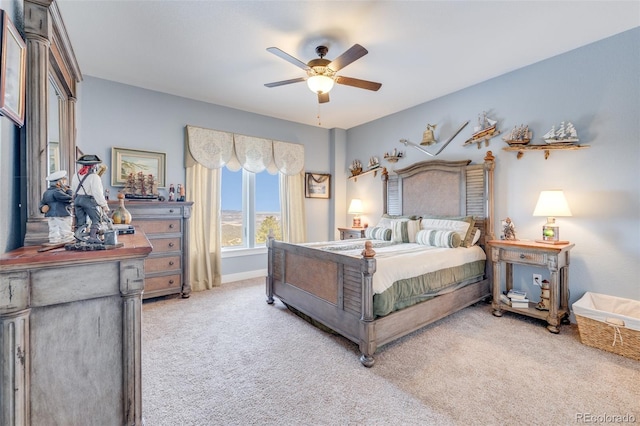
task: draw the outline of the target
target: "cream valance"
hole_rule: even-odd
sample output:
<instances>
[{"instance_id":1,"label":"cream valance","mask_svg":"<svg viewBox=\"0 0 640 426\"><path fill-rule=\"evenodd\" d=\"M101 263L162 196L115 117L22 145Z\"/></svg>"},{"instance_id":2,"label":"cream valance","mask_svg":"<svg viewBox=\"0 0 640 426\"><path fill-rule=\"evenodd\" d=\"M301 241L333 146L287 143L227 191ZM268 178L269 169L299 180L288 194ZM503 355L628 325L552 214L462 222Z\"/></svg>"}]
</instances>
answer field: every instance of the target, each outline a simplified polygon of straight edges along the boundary
<instances>
[{"instance_id":1,"label":"cream valance","mask_svg":"<svg viewBox=\"0 0 640 426\"><path fill-rule=\"evenodd\" d=\"M302 171L304 166L304 149L303 145L225 132L188 125L186 129L185 154L185 164L187 168L196 162L210 169L225 167L235 171L241 168L256 173L266 170L272 174L282 173L289 176L296 175Z\"/></svg>"}]
</instances>

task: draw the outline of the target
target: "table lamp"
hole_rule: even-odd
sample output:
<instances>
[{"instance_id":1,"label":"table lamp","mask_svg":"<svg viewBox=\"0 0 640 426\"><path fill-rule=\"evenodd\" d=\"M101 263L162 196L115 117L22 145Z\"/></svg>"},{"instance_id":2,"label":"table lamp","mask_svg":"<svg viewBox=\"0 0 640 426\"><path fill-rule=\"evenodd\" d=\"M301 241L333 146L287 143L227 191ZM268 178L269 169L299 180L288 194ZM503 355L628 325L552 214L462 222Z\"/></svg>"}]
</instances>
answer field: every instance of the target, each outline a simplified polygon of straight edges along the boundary
<instances>
[{"instance_id":1,"label":"table lamp","mask_svg":"<svg viewBox=\"0 0 640 426\"><path fill-rule=\"evenodd\" d=\"M552 244L567 244L569 241L563 241L559 239L559 227L555 221L555 217L560 216L572 216L566 199L562 190L546 190L541 192L533 213L534 216L547 216L547 223L543 225L542 240L535 240L538 242Z\"/></svg>"},{"instance_id":2,"label":"table lamp","mask_svg":"<svg viewBox=\"0 0 640 426\"><path fill-rule=\"evenodd\" d=\"M361 199L352 199L350 205L348 209L348 214L352 214L354 215L352 228L361 228L361 222L360 215L363 211Z\"/></svg>"}]
</instances>

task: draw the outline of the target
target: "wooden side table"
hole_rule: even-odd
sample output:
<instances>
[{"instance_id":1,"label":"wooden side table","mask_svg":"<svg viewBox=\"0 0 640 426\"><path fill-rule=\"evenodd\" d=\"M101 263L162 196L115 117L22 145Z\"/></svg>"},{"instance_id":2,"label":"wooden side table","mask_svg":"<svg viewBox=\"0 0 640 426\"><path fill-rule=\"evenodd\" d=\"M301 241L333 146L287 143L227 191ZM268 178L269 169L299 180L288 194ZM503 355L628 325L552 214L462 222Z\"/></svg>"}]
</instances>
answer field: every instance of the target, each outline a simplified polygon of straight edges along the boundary
<instances>
[{"instance_id":1,"label":"wooden side table","mask_svg":"<svg viewBox=\"0 0 640 426\"><path fill-rule=\"evenodd\" d=\"M559 333L559 323L568 323L569 277L570 251L575 244L548 244L531 241L490 240L489 242L493 272L493 314L498 317L502 316L502 311L508 311L540 319L546 320L548 330L553 333ZM535 309L535 303L530 302L528 308L514 308L500 300L501 288L501 276L502 264L505 264L505 286L507 292L513 288L513 264L519 264L524 265L546 267L550 273L550 295L549 299L550 307L549 311Z\"/></svg>"},{"instance_id":2,"label":"wooden side table","mask_svg":"<svg viewBox=\"0 0 640 426\"><path fill-rule=\"evenodd\" d=\"M365 228L337 228L340 232L340 238L341 240L352 239L364 238L365 236Z\"/></svg>"}]
</instances>

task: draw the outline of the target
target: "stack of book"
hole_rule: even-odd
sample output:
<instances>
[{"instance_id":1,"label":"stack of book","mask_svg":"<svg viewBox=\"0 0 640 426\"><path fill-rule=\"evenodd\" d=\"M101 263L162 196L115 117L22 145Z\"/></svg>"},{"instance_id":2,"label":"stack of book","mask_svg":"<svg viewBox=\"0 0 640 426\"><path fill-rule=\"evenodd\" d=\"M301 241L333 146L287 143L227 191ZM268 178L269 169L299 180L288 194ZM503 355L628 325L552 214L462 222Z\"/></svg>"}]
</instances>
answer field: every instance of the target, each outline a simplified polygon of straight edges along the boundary
<instances>
[{"instance_id":1,"label":"stack of book","mask_svg":"<svg viewBox=\"0 0 640 426\"><path fill-rule=\"evenodd\" d=\"M525 308L525 309L529 307L529 301L526 296L526 292L514 290L512 289L506 294L509 299L513 308Z\"/></svg>"}]
</instances>

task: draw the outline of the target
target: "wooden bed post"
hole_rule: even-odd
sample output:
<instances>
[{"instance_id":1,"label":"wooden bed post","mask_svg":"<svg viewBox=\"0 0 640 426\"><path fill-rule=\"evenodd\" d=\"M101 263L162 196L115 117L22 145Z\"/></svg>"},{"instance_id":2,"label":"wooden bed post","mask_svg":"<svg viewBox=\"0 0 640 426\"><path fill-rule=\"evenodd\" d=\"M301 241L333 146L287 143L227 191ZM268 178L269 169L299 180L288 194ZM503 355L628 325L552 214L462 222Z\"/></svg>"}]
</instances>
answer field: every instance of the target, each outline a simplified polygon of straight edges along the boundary
<instances>
[{"instance_id":1,"label":"wooden bed post","mask_svg":"<svg viewBox=\"0 0 640 426\"><path fill-rule=\"evenodd\" d=\"M373 275L376 270L375 251L371 250L367 252L367 246L365 242L365 249L362 254L362 274L363 280L361 318L361 329L359 347L361 353L360 361L366 367L372 367L374 363L373 355L377 348L375 333L373 306ZM369 241L369 249L371 244Z\"/></svg>"},{"instance_id":2,"label":"wooden bed post","mask_svg":"<svg viewBox=\"0 0 640 426\"><path fill-rule=\"evenodd\" d=\"M486 174L485 179L486 191L485 198L487 201L486 212L485 237L485 241L495 239L493 219L494 213L494 180L495 158L492 153L493 152L488 150L484 158L485 172Z\"/></svg>"}]
</instances>

